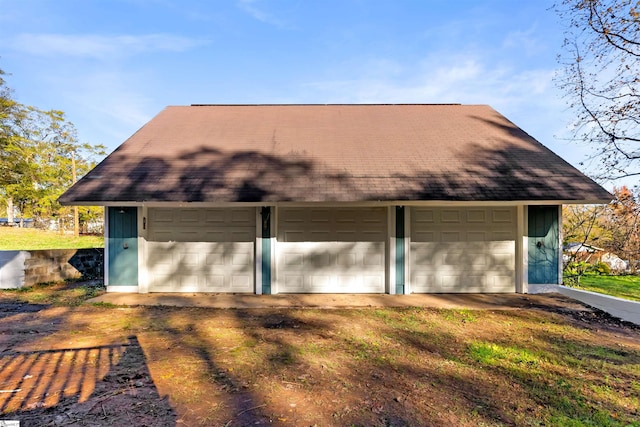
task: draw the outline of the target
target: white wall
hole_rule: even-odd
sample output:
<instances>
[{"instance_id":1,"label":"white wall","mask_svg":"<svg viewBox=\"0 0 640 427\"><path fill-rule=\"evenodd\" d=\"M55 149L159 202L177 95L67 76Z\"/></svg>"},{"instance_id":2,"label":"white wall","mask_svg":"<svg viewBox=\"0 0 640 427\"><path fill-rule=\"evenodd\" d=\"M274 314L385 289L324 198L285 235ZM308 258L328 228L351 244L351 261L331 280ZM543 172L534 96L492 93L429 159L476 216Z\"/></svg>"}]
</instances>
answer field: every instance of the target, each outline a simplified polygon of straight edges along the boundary
<instances>
[{"instance_id":1,"label":"white wall","mask_svg":"<svg viewBox=\"0 0 640 427\"><path fill-rule=\"evenodd\" d=\"M25 260L30 257L30 253L26 251L0 251L0 289L14 289L23 287L25 278Z\"/></svg>"}]
</instances>

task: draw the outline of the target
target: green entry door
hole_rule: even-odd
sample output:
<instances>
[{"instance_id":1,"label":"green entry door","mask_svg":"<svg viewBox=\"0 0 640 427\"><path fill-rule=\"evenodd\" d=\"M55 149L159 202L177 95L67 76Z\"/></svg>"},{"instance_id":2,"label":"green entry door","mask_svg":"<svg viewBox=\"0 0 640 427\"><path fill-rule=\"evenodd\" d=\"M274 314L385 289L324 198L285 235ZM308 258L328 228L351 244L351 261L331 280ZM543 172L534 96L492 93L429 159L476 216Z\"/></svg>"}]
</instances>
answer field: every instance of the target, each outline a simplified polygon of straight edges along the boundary
<instances>
[{"instance_id":1,"label":"green entry door","mask_svg":"<svg viewBox=\"0 0 640 427\"><path fill-rule=\"evenodd\" d=\"M528 282L534 284L557 284L559 275L559 210L558 206L529 206L528 211Z\"/></svg>"},{"instance_id":2,"label":"green entry door","mask_svg":"<svg viewBox=\"0 0 640 427\"><path fill-rule=\"evenodd\" d=\"M138 250L137 227L137 208L133 207L120 208L108 207L108 218L109 222L108 227L108 260L109 286L138 286Z\"/></svg>"}]
</instances>

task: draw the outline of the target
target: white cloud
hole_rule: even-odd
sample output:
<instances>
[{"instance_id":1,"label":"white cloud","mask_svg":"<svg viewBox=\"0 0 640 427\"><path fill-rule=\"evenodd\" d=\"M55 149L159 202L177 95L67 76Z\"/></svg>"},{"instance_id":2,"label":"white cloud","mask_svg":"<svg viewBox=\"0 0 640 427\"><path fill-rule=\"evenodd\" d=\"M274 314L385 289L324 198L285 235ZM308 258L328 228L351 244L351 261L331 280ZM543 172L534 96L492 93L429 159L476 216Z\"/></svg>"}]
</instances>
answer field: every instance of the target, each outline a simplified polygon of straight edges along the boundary
<instances>
[{"instance_id":1,"label":"white cloud","mask_svg":"<svg viewBox=\"0 0 640 427\"><path fill-rule=\"evenodd\" d=\"M328 102L363 102L450 103L487 103L502 108L514 108L520 105L543 104L549 102L548 98L555 95L555 87L552 80L554 73L554 69L519 69L508 64L498 64L480 55L472 55L467 53L446 55L439 53L417 62L401 64L392 61L376 59L364 62L362 66L354 70L335 71L331 72L344 77L340 79L310 82L303 85L306 90L313 92L316 98L329 98Z\"/></svg>"},{"instance_id":2,"label":"white cloud","mask_svg":"<svg viewBox=\"0 0 640 427\"><path fill-rule=\"evenodd\" d=\"M152 100L136 88L136 82L140 83L144 76L135 74L131 75L116 71L100 72L86 75L67 86L64 95L74 107L79 110L74 115L89 124L88 128L93 129L102 140L93 142L105 143L113 148L122 142L147 121L157 112ZM95 138L94 134L87 137Z\"/></svg>"},{"instance_id":3,"label":"white cloud","mask_svg":"<svg viewBox=\"0 0 640 427\"><path fill-rule=\"evenodd\" d=\"M14 38L10 45L13 49L39 56L65 56L106 59L116 56L127 56L143 52L160 51L182 52L207 43L207 41L166 34L106 36L88 34L84 35L59 34L51 33L46 34L38 33L23 33Z\"/></svg>"},{"instance_id":4,"label":"white cloud","mask_svg":"<svg viewBox=\"0 0 640 427\"><path fill-rule=\"evenodd\" d=\"M512 49L516 49L523 52L528 56L532 56L544 51L546 47L541 42L539 34L541 34L536 23L526 30L514 31L507 34L503 41L502 46L503 48Z\"/></svg>"},{"instance_id":5,"label":"white cloud","mask_svg":"<svg viewBox=\"0 0 640 427\"><path fill-rule=\"evenodd\" d=\"M238 5L241 9L247 13L255 19L261 22L280 28L287 28L288 26L285 21L265 11L257 6L258 0L238 0Z\"/></svg>"}]
</instances>

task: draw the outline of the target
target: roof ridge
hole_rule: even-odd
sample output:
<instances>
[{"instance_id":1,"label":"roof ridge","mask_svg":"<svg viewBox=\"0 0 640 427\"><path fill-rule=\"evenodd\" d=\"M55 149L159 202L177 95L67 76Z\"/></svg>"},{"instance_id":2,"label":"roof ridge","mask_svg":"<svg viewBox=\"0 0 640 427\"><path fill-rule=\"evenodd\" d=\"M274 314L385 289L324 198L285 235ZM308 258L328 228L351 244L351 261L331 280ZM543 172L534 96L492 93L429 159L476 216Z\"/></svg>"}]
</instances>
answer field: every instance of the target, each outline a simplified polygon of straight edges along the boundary
<instances>
[{"instance_id":1,"label":"roof ridge","mask_svg":"<svg viewBox=\"0 0 640 427\"><path fill-rule=\"evenodd\" d=\"M276 103L254 104L224 104L226 103L218 104L197 103L188 105L193 107L210 106L231 106L229 107L238 106L462 106L463 104L460 103ZM464 105L482 105L480 104L464 104Z\"/></svg>"}]
</instances>

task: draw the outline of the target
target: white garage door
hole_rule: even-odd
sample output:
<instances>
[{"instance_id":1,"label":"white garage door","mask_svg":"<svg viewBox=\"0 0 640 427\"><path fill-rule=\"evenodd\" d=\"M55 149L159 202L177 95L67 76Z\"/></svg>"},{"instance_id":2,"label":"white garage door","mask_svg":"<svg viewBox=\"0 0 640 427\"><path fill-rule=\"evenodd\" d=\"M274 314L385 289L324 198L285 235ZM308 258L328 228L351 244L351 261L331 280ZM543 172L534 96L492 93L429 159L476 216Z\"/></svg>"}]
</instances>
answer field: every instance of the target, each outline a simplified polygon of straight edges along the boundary
<instances>
[{"instance_id":1,"label":"white garage door","mask_svg":"<svg viewBox=\"0 0 640 427\"><path fill-rule=\"evenodd\" d=\"M413 208L411 212L411 243L410 247L411 291L418 293L449 293L482 292L495 293L515 291L515 260L516 208Z\"/></svg>"},{"instance_id":2,"label":"white garage door","mask_svg":"<svg viewBox=\"0 0 640 427\"><path fill-rule=\"evenodd\" d=\"M277 273L278 292L285 293L385 293L385 245L387 224L385 208L283 208L278 211Z\"/></svg>"},{"instance_id":3,"label":"white garage door","mask_svg":"<svg viewBox=\"0 0 640 427\"><path fill-rule=\"evenodd\" d=\"M150 208L148 213L149 221L148 228L147 263L150 292L254 292L255 208L228 209Z\"/></svg>"}]
</instances>

